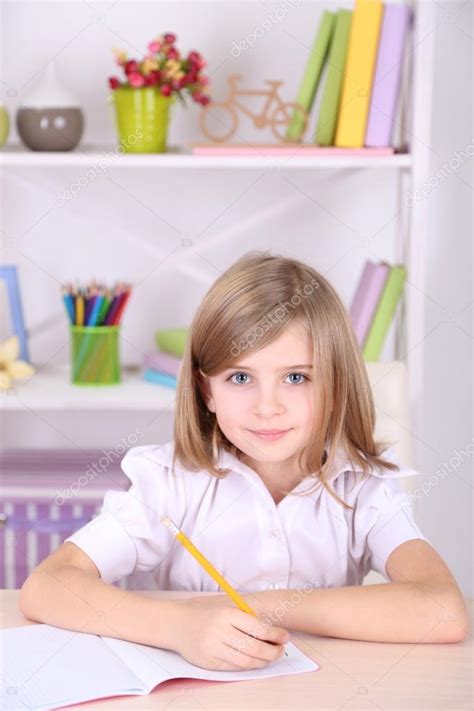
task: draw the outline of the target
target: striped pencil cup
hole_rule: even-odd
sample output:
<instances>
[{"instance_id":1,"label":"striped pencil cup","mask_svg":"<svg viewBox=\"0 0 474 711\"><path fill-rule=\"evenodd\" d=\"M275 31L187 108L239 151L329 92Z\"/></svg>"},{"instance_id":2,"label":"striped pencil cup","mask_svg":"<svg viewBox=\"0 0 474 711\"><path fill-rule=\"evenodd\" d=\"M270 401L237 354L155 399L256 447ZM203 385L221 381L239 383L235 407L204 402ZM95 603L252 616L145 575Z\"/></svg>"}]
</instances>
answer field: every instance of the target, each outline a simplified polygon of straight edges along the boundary
<instances>
[{"instance_id":1,"label":"striped pencil cup","mask_svg":"<svg viewBox=\"0 0 474 711\"><path fill-rule=\"evenodd\" d=\"M117 384L121 382L121 377L119 353L119 338L120 326L84 326L70 325L72 342L71 357L71 382L77 385L96 386Z\"/></svg>"}]
</instances>

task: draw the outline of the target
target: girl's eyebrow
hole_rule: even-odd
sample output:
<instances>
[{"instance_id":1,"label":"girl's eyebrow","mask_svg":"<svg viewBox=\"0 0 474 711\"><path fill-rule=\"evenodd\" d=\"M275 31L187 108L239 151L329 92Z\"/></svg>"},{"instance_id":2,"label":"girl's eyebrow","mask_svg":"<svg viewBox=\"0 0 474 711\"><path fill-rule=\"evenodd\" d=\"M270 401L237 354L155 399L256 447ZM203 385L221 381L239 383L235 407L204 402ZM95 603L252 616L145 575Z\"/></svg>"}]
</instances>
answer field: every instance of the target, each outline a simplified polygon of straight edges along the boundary
<instances>
[{"instance_id":1,"label":"girl's eyebrow","mask_svg":"<svg viewBox=\"0 0 474 711\"><path fill-rule=\"evenodd\" d=\"M295 369L311 369L314 367L310 364L306 364L302 365L298 365L284 366L281 368L276 370L282 370L280 371ZM236 365L236 366L232 368L228 368L225 370L233 370L239 368L243 369L241 370L246 370L250 372L256 372L252 368L242 365Z\"/></svg>"}]
</instances>

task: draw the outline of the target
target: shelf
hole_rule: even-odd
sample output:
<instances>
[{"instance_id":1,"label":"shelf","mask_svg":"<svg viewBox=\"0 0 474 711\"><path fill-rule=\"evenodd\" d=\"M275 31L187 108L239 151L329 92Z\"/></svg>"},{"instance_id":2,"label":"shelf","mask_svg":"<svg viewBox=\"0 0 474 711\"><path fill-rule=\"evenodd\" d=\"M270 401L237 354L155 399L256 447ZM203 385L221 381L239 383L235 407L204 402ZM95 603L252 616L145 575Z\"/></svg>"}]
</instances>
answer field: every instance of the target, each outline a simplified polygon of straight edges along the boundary
<instances>
[{"instance_id":1,"label":"shelf","mask_svg":"<svg viewBox=\"0 0 474 711\"><path fill-rule=\"evenodd\" d=\"M13 393L0 392L0 411L57 410L80 411L94 410L135 411L146 411L174 413L176 390L151 383L142 379L142 369L138 366L122 366L122 382L116 385L96 387L74 385L70 383L70 365L59 366L39 368L36 374L26 381L15 381ZM380 362L366 362L367 371L374 393L374 397L384 402L383 413L390 416L399 416L398 409L402 407L405 390L406 365L399 361ZM394 412L389 411L391 407L395 408Z\"/></svg>"},{"instance_id":2,"label":"shelf","mask_svg":"<svg viewBox=\"0 0 474 711\"><path fill-rule=\"evenodd\" d=\"M31 151L19 145L9 145L0 150L0 167L26 167L30 168L63 167L99 167L103 170L115 167L131 167L205 169L209 168L234 169L267 168L271 167L280 168L338 169L355 168L405 168L411 166L411 155L402 153L385 156L353 155L304 156L296 145L294 155L284 157L256 156L238 156L192 155L189 149L173 146L165 153L157 154L122 154L117 152L117 146L84 145L72 151L64 152L53 152Z\"/></svg>"},{"instance_id":3,"label":"shelf","mask_svg":"<svg viewBox=\"0 0 474 711\"><path fill-rule=\"evenodd\" d=\"M14 385L15 393L0 393L0 411L57 410L80 411L88 410L139 411L174 412L175 391L143 380L140 367L122 367L122 383L115 385L97 387L77 386L70 383L70 366L54 368L42 368L26 382L16 381Z\"/></svg>"}]
</instances>

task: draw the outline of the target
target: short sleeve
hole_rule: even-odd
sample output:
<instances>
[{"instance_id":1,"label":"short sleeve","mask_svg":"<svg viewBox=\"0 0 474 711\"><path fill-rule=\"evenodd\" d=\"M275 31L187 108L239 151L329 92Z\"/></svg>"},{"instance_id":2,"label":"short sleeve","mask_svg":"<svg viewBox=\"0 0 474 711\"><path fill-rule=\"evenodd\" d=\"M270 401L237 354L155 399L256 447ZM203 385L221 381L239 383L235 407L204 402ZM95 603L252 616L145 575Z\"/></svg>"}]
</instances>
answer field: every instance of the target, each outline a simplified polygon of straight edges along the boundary
<instances>
[{"instance_id":1,"label":"short sleeve","mask_svg":"<svg viewBox=\"0 0 474 711\"><path fill-rule=\"evenodd\" d=\"M407 494L398 477L387 476L387 478L381 478L371 477L361 489L357 501L355 517L357 536L365 538L364 546L364 557L368 570L377 571L389 580L386 570L386 563L391 553L403 542L414 539L421 539L431 543L423 534L415 522L409 506Z\"/></svg>"},{"instance_id":2,"label":"short sleeve","mask_svg":"<svg viewBox=\"0 0 474 711\"><path fill-rule=\"evenodd\" d=\"M104 582L111 583L137 570L146 571L155 568L168 553L175 539L172 534L161 522L160 517L163 512L172 518L179 525L184 507L183 482L152 456L157 446L145 445L131 448L122 460L121 467L132 483L127 491L111 490L107 491L99 514L65 540L75 544L91 558L97 567Z\"/></svg>"}]
</instances>

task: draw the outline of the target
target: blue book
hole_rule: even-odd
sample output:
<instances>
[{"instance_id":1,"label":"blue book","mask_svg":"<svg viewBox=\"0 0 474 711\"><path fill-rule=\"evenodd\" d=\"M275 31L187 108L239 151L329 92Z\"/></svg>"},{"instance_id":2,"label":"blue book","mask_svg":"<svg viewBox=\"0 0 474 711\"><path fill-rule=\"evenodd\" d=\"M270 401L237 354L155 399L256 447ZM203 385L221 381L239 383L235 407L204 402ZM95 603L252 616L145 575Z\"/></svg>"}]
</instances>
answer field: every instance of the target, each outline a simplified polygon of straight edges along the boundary
<instances>
[{"instance_id":1,"label":"blue book","mask_svg":"<svg viewBox=\"0 0 474 711\"><path fill-rule=\"evenodd\" d=\"M157 371L149 368L144 371L143 376L144 380L160 385L171 388L176 389L177 385L177 378L171 375Z\"/></svg>"},{"instance_id":2,"label":"blue book","mask_svg":"<svg viewBox=\"0 0 474 711\"><path fill-rule=\"evenodd\" d=\"M27 341L27 333L23 316L22 306L17 268L15 265L2 265L0 268L0 279L4 280L6 284L7 296L9 302L9 306L11 319L11 324L14 333L18 338L20 349L20 358L25 361L29 362L29 357Z\"/></svg>"}]
</instances>

